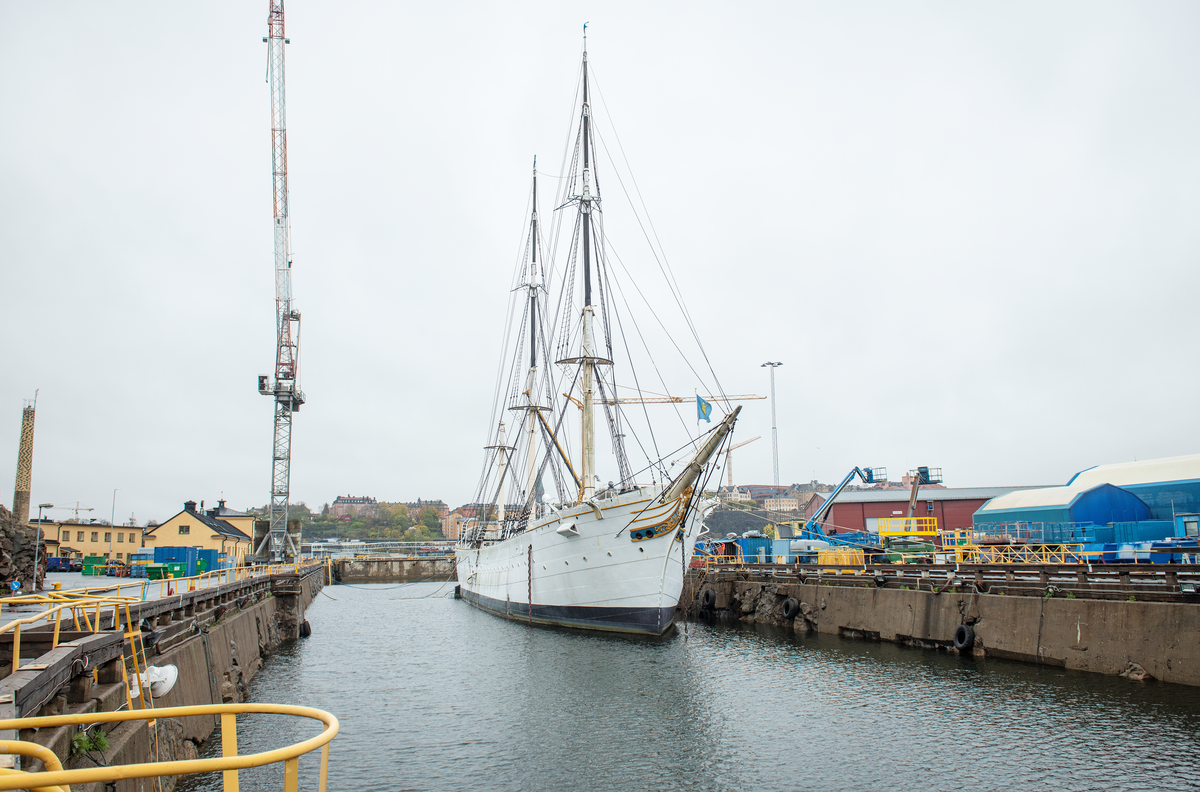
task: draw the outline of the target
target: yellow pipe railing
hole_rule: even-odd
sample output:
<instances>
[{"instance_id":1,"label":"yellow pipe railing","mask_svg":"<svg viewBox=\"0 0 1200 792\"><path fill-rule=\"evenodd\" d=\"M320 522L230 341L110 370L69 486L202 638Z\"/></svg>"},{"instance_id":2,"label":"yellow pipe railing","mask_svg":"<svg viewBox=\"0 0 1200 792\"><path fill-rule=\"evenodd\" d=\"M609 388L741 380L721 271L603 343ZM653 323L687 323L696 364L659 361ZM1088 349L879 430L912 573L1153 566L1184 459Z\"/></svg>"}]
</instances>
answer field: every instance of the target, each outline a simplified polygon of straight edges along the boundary
<instances>
[{"instance_id":1,"label":"yellow pipe railing","mask_svg":"<svg viewBox=\"0 0 1200 792\"><path fill-rule=\"evenodd\" d=\"M47 762L48 770L34 773L0 774L0 791L20 789L65 789L65 785L212 772L223 772L224 792L238 792L238 770L284 762L284 792L298 792L299 757L320 748L319 792L326 792L329 744L339 731L339 721L332 714L313 708L288 705L245 703L158 708L151 711L104 712L15 719L0 721L0 731L145 720L157 718L179 718L200 715L220 715L222 727L222 756L218 758L156 762L64 770ZM236 715L245 713L279 714L311 718L325 725L320 735L290 746L243 756L237 755ZM17 753L28 755L43 747L33 743L0 740L0 753Z\"/></svg>"},{"instance_id":2,"label":"yellow pipe railing","mask_svg":"<svg viewBox=\"0 0 1200 792\"><path fill-rule=\"evenodd\" d=\"M35 606L45 608L33 614L9 622L0 627L0 635L10 631L14 634L12 672L19 670L21 632L23 627L52 621L54 626L51 648L57 648L65 612L70 611L69 618L76 631L101 632L102 619L108 608L112 607L112 624L109 629L118 630L122 627L121 612L124 608L126 626L130 624L129 604L145 600L151 583L159 583L159 599L181 593L185 583L189 592L225 583L278 574L298 574L302 571L322 566L321 562L302 563L216 570L187 578L169 579L104 587L45 592L0 598L0 613L4 607ZM140 596L122 595L119 591L140 588ZM125 637L140 637L140 631L132 630Z\"/></svg>"}]
</instances>

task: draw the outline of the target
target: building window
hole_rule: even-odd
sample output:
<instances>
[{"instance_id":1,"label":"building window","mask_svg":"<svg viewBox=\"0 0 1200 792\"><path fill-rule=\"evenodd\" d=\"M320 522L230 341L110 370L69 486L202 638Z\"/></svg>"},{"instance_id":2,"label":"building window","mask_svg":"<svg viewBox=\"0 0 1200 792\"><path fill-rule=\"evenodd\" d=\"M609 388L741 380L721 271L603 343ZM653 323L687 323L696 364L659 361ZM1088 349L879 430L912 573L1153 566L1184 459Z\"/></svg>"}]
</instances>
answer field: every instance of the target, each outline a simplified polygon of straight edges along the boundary
<instances>
[{"instance_id":1,"label":"building window","mask_svg":"<svg viewBox=\"0 0 1200 792\"><path fill-rule=\"evenodd\" d=\"M111 532L105 532L104 537L104 541L109 542L111 541Z\"/></svg>"},{"instance_id":2,"label":"building window","mask_svg":"<svg viewBox=\"0 0 1200 792\"><path fill-rule=\"evenodd\" d=\"M85 534L83 531L79 531L78 530L76 539L81 542L85 540L84 539Z\"/></svg>"},{"instance_id":3,"label":"building window","mask_svg":"<svg viewBox=\"0 0 1200 792\"><path fill-rule=\"evenodd\" d=\"M91 531L91 542L97 542L99 541L98 536L98 532L93 531L92 533Z\"/></svg>"},{"instance_id":4,"label":"building window","mask_svg":"<svg viewBox=\"0 0 1200 792\"><path fill-rule=\"evenodd\" d=\"M178 529L178 533L182 535L190 534L190 525L180 525Z\"/></svg>"},{"instance_id":5,"label":"building window","mask_svg":"<svg viewBox=\"0 0 1200 792\"><path fill-rule=\"evenodd\" d=\"M123 556L123 553L119 552L116 555L117 560L122 560Z\"/></svg>"},{"instance_id":6,"label":"building window","mask_svg":"<svg viewBox=\"0 0 1200 792\"><path fill-rule=\"evenodd\" d=\"M119 544L124 542L124 536L125 536L123 532L118 532L116 535L116 540Z\"/></svg>"},{"instance_id":7,"label":"building window","mask_svg":"<svg viewBox=\"0 0 1200 792\"><path fill-rule=\"evenodd\" d=\"M130 532L129 537L129 542L131 543L135 543L136 545L136 541L135 537L137 535L133 532Z\"/></svg>"}]
</instances>

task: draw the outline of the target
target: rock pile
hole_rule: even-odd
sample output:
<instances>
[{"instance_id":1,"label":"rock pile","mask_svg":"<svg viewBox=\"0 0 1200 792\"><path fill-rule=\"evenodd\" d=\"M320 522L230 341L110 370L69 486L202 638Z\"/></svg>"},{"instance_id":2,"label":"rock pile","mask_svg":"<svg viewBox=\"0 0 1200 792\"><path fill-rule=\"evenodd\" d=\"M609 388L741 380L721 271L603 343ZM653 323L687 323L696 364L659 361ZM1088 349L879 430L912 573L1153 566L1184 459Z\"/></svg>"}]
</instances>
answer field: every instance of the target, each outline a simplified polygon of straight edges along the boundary
<instances>
[{"instance_id":1,"label":"rock pile","mask_svg":"<svg viewBox=\"0 0 1200 792\"><path fill-rule=\"evenodd\" d=\"M35 547L37 532L36 526L22 525L17 516L0 504L0 585L3 585L3 592L0 596L7 596L11 591L10 584L14 581L19 582L23 590L27 592L32 590L31 582L33 578ZM38 568L37 584L40 588L45 572L44 542L42 547L37 550Z\"/></svg>"}]
</instances>

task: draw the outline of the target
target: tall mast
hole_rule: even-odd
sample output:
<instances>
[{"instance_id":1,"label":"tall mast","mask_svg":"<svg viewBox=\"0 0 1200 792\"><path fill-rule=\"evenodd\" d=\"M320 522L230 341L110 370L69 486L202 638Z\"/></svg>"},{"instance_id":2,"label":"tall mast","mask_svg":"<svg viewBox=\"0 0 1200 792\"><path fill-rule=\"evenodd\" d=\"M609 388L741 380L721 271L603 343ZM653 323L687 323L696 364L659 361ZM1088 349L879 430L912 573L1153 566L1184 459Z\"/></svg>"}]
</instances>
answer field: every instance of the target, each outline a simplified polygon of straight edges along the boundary
<instances>
[{"instance_id":1,"label":"tall mast","mask_svg":"<svg viewBox=\"0 0 1200 792\"><path fill-rule=\"evenodd\" d=\"M274 259L276 294L276 333L277 347L274 381L263 375L258 378L259 393L275 398L274 428L270 501L270 531L255 552L261 557L267 549L272 560L280 560L286 555L298 555L298 551L287 531L290 477L291 425L293 414L306 400L300 387L298 370L300 314L292 305L290 234L288 207L285 101L284 48L289 41L285 37L283 0L269 0L269 35L263 39L268 45L269 80L271 93L272 135Z\"/></svg>"},{"instance_id":2,"label":"tall mast","mask_svg":"<svg viewBox=\"0 0 1200 792\"><path fill-rule=\"evenodd\" d=\"M584 300L582 320L583 408L582 412L583 450L581 500L587 500L595 495L594 392L595 358L593 332L593 310L591 298L590 247L590 226L593 197L590 186L590 155L589 148L590 126L590 109L588 87L586 35L585 23L582 73L583 83L582 132L583 161L581 205L582 221Z\"/></svg>"},{"instance_id":3,"label":"tall mast","mask_svg":"<svg viewBox=\"0 0 1200 792\"><path fill-rule=\"evenodd\" d=\"M536 447L537 415L534 396L537 370L537 300L538 282L537 261L538 239L537 174L535 155L533 163L532 186L532 211L530 225L530 241L531 259L527 282L530 320L529 333L530 359L526 386L527 406L527 430L528 434L527 453L527 476L526 503L532 503L535 497Z\"/></svg>"}]
</instances>

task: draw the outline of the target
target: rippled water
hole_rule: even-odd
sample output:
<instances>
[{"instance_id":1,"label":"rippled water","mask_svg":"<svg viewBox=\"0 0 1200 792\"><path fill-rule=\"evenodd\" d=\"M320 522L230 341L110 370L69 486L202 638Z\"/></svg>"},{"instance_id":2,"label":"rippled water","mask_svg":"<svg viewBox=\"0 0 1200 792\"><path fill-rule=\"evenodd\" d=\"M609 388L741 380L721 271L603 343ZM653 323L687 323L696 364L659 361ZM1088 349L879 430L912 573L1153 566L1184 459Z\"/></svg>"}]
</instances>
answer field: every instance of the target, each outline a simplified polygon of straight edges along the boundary
<instances>
[{"instance_id":1,"label":"rippled water","mask_svg":"<svg viewBox=\"0 0 1200 792\"><path fill-rule=\"evenodd\" d=\"M980 660L830 636L798 636L779 629L692 624L663 639L630 638L535 628L504 621L444 596L452 585L329 587L310 607L311 638L287 646L269 660L251 685L252 700L311 705L338 716L342 731L331 745L330 790L767 790L950 789L1179 790L1200 788L1200 689L1161 683L1144 683L995 660ZM318 729L274 716L243 716L238 725L242 753L279 747L314 735ZM282 768L242 772L243 789L282 789ZM316 789L316 756L301 763L301 789ZM220 776L190 782L184 790L220 790ZM219 738L207 745L219 753Z\"/></svg>"}]
</instances>

